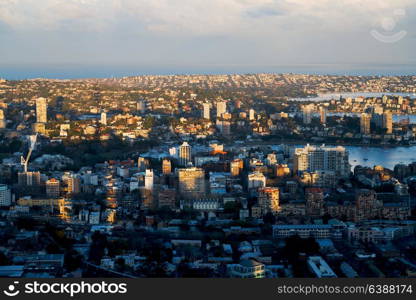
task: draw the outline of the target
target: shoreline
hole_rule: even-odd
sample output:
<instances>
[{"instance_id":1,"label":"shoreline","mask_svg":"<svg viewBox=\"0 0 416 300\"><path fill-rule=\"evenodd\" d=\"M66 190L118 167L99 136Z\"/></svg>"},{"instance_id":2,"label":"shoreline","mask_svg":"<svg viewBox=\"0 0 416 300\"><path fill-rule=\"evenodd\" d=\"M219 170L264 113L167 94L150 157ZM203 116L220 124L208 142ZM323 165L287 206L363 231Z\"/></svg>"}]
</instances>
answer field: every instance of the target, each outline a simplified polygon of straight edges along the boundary
<instances>
[{"instance_id":1,"label":"shoreline","mask_svg":"<svg viewBox=\"0 0 416 300\"><path fill-rule=\"evenodd\" d=\"M339 143L322 141L322 142L311 141L299 140L294 141L292 140L288 140L278 139L280 140L260 141L246 141L243 145L263 145L274 144L278 145L282 144L297 145L308 145L306 144L315 145L321 145L323 144L333 146L357 147L376 148L388 148L390 149L402 147L404 148L408 148L412 147L416 145L403 145L381 144L374 144L352 143Z\"/></svg>"}]
</instances>

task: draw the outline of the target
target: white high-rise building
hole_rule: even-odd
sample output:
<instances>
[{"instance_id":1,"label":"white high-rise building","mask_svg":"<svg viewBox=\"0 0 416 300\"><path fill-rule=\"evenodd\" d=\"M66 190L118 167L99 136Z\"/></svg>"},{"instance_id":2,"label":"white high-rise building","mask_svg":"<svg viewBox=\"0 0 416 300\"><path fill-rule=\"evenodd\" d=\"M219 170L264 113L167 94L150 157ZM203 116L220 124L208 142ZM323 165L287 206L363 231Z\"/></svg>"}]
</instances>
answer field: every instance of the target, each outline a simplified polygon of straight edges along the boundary
<instances>
[{"instance_id":1,"label":"white high-rise building","mask_svg":"<svg viewBox=\"0 0 416 300\"><path fill-rule=\"evenodd\" d=\"M107 116L106 112L102 111L104 112L101 112L100 119L100 123L103 125L107 125Z\"/></svg>"},{"instance_id":2,"label":"white high-rise building","mask_svg":"<svg viewBox=\"0 0 416 300\"><path fill-rule=\"evenodd\" d=\"M37 123L47 123L47 100L44 98L41 97L36 100L36 115Z\"/></svg>"},{"instance_id":3,"label":"white high-rise building","mask_svg":"<svg viewBox=\"0 0 416 300\"><path fill-rule=\"evenodd\" d=\"M325 171L334 171L338 176L345 177L349 175L351 167L349 163L349 154L347 150L343 147L325 147L324 145L317 147L308 145L303 148L299 148L295 149L294 160L295 171L301 172L304 171L308 172Z\"/></svg>"},{"instance_id":4,"label":"white high-rise building","mask_svg":"<svg viewBox=\"0 0 416 300\"><path fill-rule=\"evenodd\" d=\"M154 173L152 169L146 169L145 176L145 189L150 191L153 190L154 180Z\"/></svg>"},{"instance_id":5,"label":"white high-rise building","mask_svg":"<svg viewBox=\"0 0 416 300\"><path fill-rule=\"evenodd\" d=\"M250 109L249 112L249 119L250 121L255 120L255 110L254 109Z\"/></svg>"},{"instance_id":6,"label":"white high-rise building","mask_svg":"<svg viewBox=\"0 0 416 300\"><path fill-rule=\"evenodd\" d=\"M224 101L220 101L218 102L217 103L217 117L220 117L227 112L227 103Z\"/></svg>"},{"instance_id":7,"label":"white high-rise building","mask_svg":"<svg viewBox=\"0 0 416 300\"><path fill-rule=\"evenodd\" d=\"M210 103L203 103L203 118L209 120L210 120Z\"/></svg>"}]
</instances>

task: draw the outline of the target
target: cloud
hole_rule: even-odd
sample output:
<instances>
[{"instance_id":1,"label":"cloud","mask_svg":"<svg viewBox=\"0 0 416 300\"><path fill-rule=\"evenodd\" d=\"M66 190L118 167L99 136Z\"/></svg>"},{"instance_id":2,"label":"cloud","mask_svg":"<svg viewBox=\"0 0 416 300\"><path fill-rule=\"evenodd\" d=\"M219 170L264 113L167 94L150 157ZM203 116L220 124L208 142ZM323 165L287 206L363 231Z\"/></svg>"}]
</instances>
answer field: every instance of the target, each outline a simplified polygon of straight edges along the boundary
<instances>
[{"instance_id":1,"label":"cloud","mask_svg":"<svg viewBox=\"0 0 416 300\"><path fill-rule=\"evenodd\" d=\"M49 30L57 30L61 29L102 31L116 28L120 23L129 24L133 30L136 25L149 31L194 34L235 33L248 28L252 31L265 29L261 20L266 17L269 26L279 25L287 22L297 28L296 24L319 22L324 25L337 25L337 28L348 26L356 27L365 24L375 24L383 17L392 13L395 8L406 8L416 6L413 0L340 0L336 1L328 0L223 0L150 0L7 0L1 0L0 5L0 20L13 28L20 30L30 29Z\"/></svg>"},{"instance_id":2,"label":"cloud","mask_svg":"<svg viewBox=\"0 0 416 300\"><path fill-rule=\"evenodd\" d=\"M416 5L414 0L214 0L0 0L0 37L4 43L0 49L0 61L33 61L76 62L80 61L109 62L149 61L195 64L199 62L221 64L250 64L293 63L387 61L392 62L397 61L406 62L413 59L412 49L416 46L414 36ZM408 30L407 38L395 45L382 45L370 36L370 30L381 28L385 19L392 17L398 30ZM405 9L406 16L394 15L395 9ZM27 44L32 51L27 51Z\"/></svg>"}]
</instances>

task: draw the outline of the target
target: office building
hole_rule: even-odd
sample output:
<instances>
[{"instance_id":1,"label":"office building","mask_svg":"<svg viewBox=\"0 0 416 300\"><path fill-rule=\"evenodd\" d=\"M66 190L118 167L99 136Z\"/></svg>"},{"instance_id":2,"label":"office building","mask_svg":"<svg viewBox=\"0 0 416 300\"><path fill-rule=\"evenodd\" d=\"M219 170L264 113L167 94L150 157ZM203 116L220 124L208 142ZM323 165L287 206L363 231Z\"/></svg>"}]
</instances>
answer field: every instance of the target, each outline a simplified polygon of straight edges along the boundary
<instances>
[{"instance_id":1,"label":"office building","mask_svg":"<svg viewBox=\"0 0 416 300\"><path fill-rule=\"evenodd\" d=\"M0 206L3 207L7 207L11 205L11 201L12 199L11 195L11 191L8 186L4 184L0 184Z\"/></svg>"},{"instance_id":2,"label":"office building","mask_svg":"<svg viewBox=\"0 0 416 300\"><path fill-rule=\"evenodd\" d=\"M183 197L188 198L202 198L205 194L206 190L205 183L205 173L203 169L197 168L186 168L182 169L179 169L178 173L179 183L179 191Z\"/></svg>"},{"instance_id":3,"label":"office building","mask_svg":"<svg viewBox=\"0 0 416 300\"><path fill-rule=\"evenodd\" d=\"M58 198L60 194L60 181L54 178L50 178L52 179L47 180L45 184L46 186L46 195L49 197L54 198Z\"/></svg>"}]
</instances>

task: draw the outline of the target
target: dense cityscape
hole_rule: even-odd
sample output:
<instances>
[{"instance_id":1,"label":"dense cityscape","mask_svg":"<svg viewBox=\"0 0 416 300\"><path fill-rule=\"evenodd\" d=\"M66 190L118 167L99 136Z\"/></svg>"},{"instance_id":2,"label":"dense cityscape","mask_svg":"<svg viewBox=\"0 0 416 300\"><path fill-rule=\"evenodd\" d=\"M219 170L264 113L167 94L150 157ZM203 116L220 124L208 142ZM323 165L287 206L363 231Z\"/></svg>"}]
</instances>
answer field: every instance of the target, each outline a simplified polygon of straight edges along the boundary
<instances>
[{"instance_id":1,"label":"dense cityscape","mask_svg":"<svg viewBox=\"0 0 416 300\"><path fill-rule=\"evenodd\" d=\"M195 75L143 76L101 79L55 80L48 79L0 80L0 277L225 277L229 278L332 277L416 277L416 159L413 148L416 144L416 76L338 76L283 74L235 74L231 75ZM373 166L366 163L372 157L363 157L362 162L350 153L350 149L378 148L391 152L399 147L410 154L410 160L385 158Z\"/></svg>"}]
</instances>

